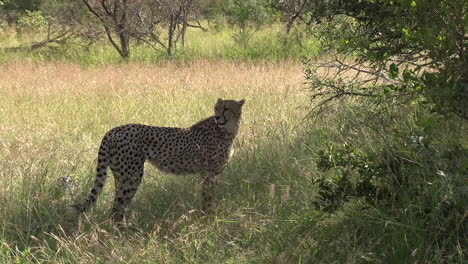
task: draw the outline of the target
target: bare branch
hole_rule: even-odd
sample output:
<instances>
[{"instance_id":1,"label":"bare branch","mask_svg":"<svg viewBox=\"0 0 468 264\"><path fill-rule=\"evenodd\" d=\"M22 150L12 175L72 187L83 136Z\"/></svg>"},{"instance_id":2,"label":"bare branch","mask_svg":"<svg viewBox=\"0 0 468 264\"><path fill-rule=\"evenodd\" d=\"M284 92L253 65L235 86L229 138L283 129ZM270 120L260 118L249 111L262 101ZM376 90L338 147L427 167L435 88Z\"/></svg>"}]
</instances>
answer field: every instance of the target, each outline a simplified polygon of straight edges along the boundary
<instances>
[{"instance_id":1,"label":"bare branch","mask_svg":"<svg viewBox=\"0 0 468 264\"><path fill-rule=\"evenodd\" d=\"M187 26L189 27L201 29L202 31L207 32L208 30L209 29L204 28L199 21L194 21L198 24L197 25L193 25L188 23Z\"/></svg>"}]
</instances>

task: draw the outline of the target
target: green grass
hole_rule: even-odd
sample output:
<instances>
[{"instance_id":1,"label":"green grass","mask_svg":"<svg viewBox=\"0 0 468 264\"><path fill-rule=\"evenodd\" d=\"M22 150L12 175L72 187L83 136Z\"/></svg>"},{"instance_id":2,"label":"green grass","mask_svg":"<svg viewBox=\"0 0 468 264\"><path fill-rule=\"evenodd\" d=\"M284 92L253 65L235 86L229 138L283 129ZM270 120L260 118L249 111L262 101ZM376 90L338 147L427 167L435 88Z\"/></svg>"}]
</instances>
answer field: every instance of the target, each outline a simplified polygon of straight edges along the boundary
<instances>
[{"instance_id":1,"label":"green grass","mask_svg":"<svg viewBox=\"0 0 468 264\"><path fill-rule=\"evenodd\" d=\"M0 263L320 263L466 263L466 211L459 210L466 194L466 174L460 174L458 183L450 170L466 166L466 152L449 153L450 146L468 147L463 125L455 128L453 121L440 119L431 133L431 148L415 150L411 144L398 142L421 132L420 121L425 119L425 112L411 107L392 109L383 116L375 114L373 107L356 103L340 103L316 121L304 119L307 113L307 94L303 87L303 66L295 61L249 63L207 59L181 64L174 62L155 64L133 63L84 68L75 64L62 62L50 63L11 61L0 65L0 150ZM207 217L200 214L199 179L196 175L180 177L166 175L147 165L144 180L127 215L128 226L117 232L109 223L109 213L113 196L113 182L111 177L95 208L77 222L66 215L66 207L86 196L93 182L98 144L106 131L115 126L127 123L140 123L164 126L188 126L209 115L218 97L247 100L233 159L223 175L215 197L216 205L213 214ZM332 173L316 170L317 150L324 148L325 141L341 144L349 142L372 155L379 155L386 147L385 139L401 147L402 156L418 164L404 163L400 168L402 174L408 176L411 184L398 186L400 195L396 200L371 203L359 197L346 202L337 211L327 212L316 209L318 194L313 179ZM447 173L447 177L438 177L435 167ZM64 177L73 179L69 186L61 184Z\"/></svg>"},{"instance_id":2,"label":"green grass","mask_svg":"<svg viewBox=\"0 0 468 264\"><path fill-rule=\"evenodd\" d=\"M187 31L185 47L177 46L172 59L183 61L200 60L214 60L221 59L234 61L259 60L278 61L295 59L299 60L305 57L317 57L320 53L319 42L310 37L303 40L301 44L284 34L284 29L279 25L273 25L254 34L246 48L236 44L232 37L236 30L228 27L217 30L211 28L207 31L191 28ZM20 59L24 59L36 62L60 61L77 63L81 65L102 65L123 63L122 59L116 51L105 38L91 45L80 39L73 40L64 45L58 45L52 44L47 47L33 49L27 48L29 43L41 41L40 33L25 34L21 36L12 29L6 31L0 37L3 41L0 45L0 63ZM149 47L135 42L131 42L131 51L130 62L151 63L161 63L168 59L166 54L156 51Z\"/></svg>"}]
</instances>

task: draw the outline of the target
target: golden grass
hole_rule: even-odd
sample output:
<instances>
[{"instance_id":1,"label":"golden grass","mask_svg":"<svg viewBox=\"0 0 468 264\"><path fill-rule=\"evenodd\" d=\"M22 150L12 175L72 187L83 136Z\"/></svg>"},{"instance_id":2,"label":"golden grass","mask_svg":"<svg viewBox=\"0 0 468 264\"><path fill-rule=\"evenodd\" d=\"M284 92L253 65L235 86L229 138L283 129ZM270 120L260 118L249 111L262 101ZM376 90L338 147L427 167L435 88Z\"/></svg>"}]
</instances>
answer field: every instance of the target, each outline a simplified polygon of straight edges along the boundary
<instances>
[{"instance_id":1,"label":"golden grass","mask_svg":"<svg viewBox=\"0 0 468 264\"><path fill-rule=\"evenodd\" d=\"M74 64L13 62L0 65L0 189L0 262L7 263L285 263L358 262L368 256L376 256L384 262L401 247L411 255L414 250L414 238L421 239L421 245L427 244L426 224L415 222L411 212L401 220L391 215L385 216L385 207L374 210L380 221L357 203L348 204L349 209L329 214L314 210L316 185L313 180L318 174L315 163L316 151L323 148L323 141L360 140L373 144L374 140L356 126L363 136L351 136L345 125L362 124L353 120L352 112L326 120L311 128L303 119L307 113L301 106L306 104L307 98L303 85L303 66L298 62L264 63L241 63L199 60L186 64L170 62L161 65L131 64L111 65L94 68L83 68ZM108 224L112 195L112 179L106 186L95 208L75 227L64 219L65 207L86 195L93 180L98 145L105 132L115 126L132 122L165 126L188 126L211 114L217 97L247 100L233 159L223 175L216 197L216 212L208 218L198 215L200 205L197 189L198 177L158 177L161 173L149 168L127 215L132 227L116 233ZM76 188L65 188L58 184L63 175L75 180ZM413 244L399 243L400 239L413 237ZM420 247L420 252L434 251L432 246ZM401 263L409 260L403 255ZM398 225L387 225L396 220Z\"/></svg>"},{"instance_id":2,"label":"golden grass","mask_svg":"<svg viewBox=\"0 0 468 264\"><path fill-rule=\"evenodd\" d=\"M134 93L143 93L156 90L172 92L176 89L182 88L199 92L216 91L220 88L224 92L231 92L247 86L253 88L270 91L283 91L295 87L303 81L303 67L301 63L293 61L273 63L265 62L254 63L215 61L196 61L185 64L174 62L169 62L162 64L130 64L112 65L95 68L83 68L76 64L56 63L32 63L24 61L16 61L0 65L1 74L0 87L3 91L10 90L21 92L32 92L38 95L63 92L76 94L89 93L106 93L110 91L124 91Z\"/></svg>"},{"instance_id":3,"label":"golden grass","mask_svg":"<svg viewBox=\"0 0 468 264\"><path fill-rule=\"evenodd\" d=\"M163 65L148 65L136 64L114 65L96 68L83 68L77 65L58 63L41 64L22 62L11 62L0 66L0 104L0 135L7 136L26 137L32 143L32 137L44 136L43 140L52 135L56 136L65 133L101 133L113 126L132 122L166 126L188 126L203 118L212 114L212 107L217 97L237 99L245 98L247 102L244 116L243 131L247 131L269 122L279 122L285 119L285 115L294 115L291 111L301 115L301 110L295 108L304 102L302 86L303 79L302 64L295 62L285 62L273 64L265 63L254 64L205 61L196 61L189 64L167 63ZM69 138L68 134L61 138Z\"/></svg>"},{"instance_id":4,"label":"golden grass","mask_svg":"<svg viewBox=\"0 0 468 264\"><path fill-rule=\"evenodd\" d=\"M82 118L100 118L100 110L115 116L117 122L147 122L153 124L180 126L187 126L205 116L211 115L211 109L217 97L239 99L244 97L247 101L245 119L247 123L267 117L257 115L288 108L291 101L298 102L302 94L301 85L303 81L302 64L294 62L286 62L274 64L262 63L257 64L202 61L196 61L186 65L167 63L163 65L149 65L135 64L115 65L96 68L84 68L71 64L42 64L19 62L11 62L0 66L0 90L3 95L0 101L3 106L1 110L2 117L1 134L11 132L11 126L17 125L36 124L43 128L49 123L56 123L57 118L65 122L67 118L79 123L86 120L77 120L80 116L80 110L89 112ZM89 109L79 103L94 105L93 109ZM129 112L132 105L136 108L134 113ZM52 112L57 115L49 116Z\"/></svg>"},{"instance_id":5,"label":"golden grass","mask_svg":"<svg viewBox=\"0 0 468 264\"><path fill-rule=\"evenodd\" d=\"M301 115L301 111L295 108L303 102L301 85L303 81L302 64L295 62L284 62L275 64L263 63L254 64L205 61L196 61L189 64L167 63L163 65L148 65L136 64L114 65L97 68L83 68L77 65L60 63L31 63L20 61L0 65L0 135L5 139L3 148L16 142L13 153L23 152L25 147L34 148L36 143L54 140L72 142L79 142L95 146L105 130L117 125L134 122L165 126L188 126L203 118L212 114L212 107L218 97L238 99L244 98L248 101L245 110L242 132L247 133L256 130L267 123L280 122L293 112ZM0 157L6 155L4 150Z\"/></svg>"},{"instance_id":6,"label":"golden grass","mask_svg":"<svg viewBox=\"0 0 468 264\"><path fill-rule=\"evenodd\" d=\"M160 202L154 202L154 178L146 177L134 203L134 207L167 208L159 222L152 218L153 210L132 210L137 216L133 218L144 230L154 230L155 237L173 232L182 232L169 238L149 240L148 245L138 241L140 234L135 234L135 238L120 240L94 226L90 232L74 238L62 237L53 231L50 235L41 230L60 230L57 224L61 223L60 209L87 191L86 182L93 180L96 155L99 142L106 131L115 126L127 123L140 123L163 126L188 126L213 113L213 107L217 98L246 99L241 129L236 146L238 153L247 153L261 142L265 142L272 138L293 138L293 127L306 115L298 106L305 104L302 64L292 61L277 63L258 62L254 64L241 62L205 61L200 60L185 64L170 62L161 65L133 64L112 65L93 68L84 68L74 64L58 63L31 63L23 61L14 61L0 65L0 178L3 186L0 190L0 256L4 250L23 254L23 250L16 251L15 246L25 247L30 245L35 247L35 254L24 259L51 262L89 262L95 260L124 262L132 255L137 259L159 259L170 262L173 256L163 257L173 245L181 248L174 250L183 255L182 259L200 259L186 254L192 254L189 243L223 238L216 235L218 225L234 228L235 232L241 232L241 224L218 223L212 226L199 223L191 213L195 192L193 178L184 178L185 184L176 183L162 187L165 191L156 193ZM107 186L98 204L99 221L108 218L104 215L111 201L112 186ZM77 182L77 188L72 194L64 194L57 184L62 176L69 176ZM167 206L160 201L172 201L171 193L182 192L181 189L188 192ZM241 174L243 188L250 188L248 181L254 181L253 176ZM51 242L64 250L52 256ZM246 156L246 162L255 162L254 156ZM196 238L199 231L206 234L206 238ZM196 229L184 231L187 224ZM225 202L228 207L235 206L234 202ZM159 231L159 225L165 226L166 230ZM220 248L213 244L214 253Z\"/></svg>"},{"instance_id":7,"label":"golden grass","mask_svg":"<svg viewBox=\"0 0 468 264\"><path fill-rule=\"evenodd\" d=\"M161 65L130 64L114 65L95 68L83 68L77 65L61 63L32 63L17 61L0 65L0 161L0 179L7 181L9 186L3 192L18 185L18 179L31 180L32 175L39 175L49 165L62 175L52 175L52 179L67 175L75 176L88 173L83 171L92 167L100 140L108 129L126 123L140 123L163 126L188 126L213 113L212 107L218 98L247 99L237 148L254 148L259 140L279 132L272 129L286 123L297 123L305 114L298 106L303 105L305 101L303 86L303 66L298 62L260 63L197 61L187 64L169 62ZM48 175L45 180L50 180Z\"/></svg>"}]
</instances>

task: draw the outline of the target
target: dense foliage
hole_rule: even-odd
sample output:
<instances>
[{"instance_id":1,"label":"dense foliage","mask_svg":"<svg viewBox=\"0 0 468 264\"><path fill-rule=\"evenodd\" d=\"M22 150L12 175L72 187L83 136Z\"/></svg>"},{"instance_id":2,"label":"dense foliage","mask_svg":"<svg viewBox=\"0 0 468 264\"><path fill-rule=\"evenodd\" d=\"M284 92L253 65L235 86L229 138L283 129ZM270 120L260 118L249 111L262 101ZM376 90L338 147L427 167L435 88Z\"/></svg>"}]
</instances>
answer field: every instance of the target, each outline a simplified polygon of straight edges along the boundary
<instances>
[{"instance_id":1,"label":"dense foliage","mask_svg":"<svg viewBox=\"0 0 468 264\"><path fill-rule=\"evenodd\" d=\"M319 118L336 107L332 102L339 101L341 105L350 99L358 110L350 113L352 118L343 139L327 144L317 152L317 168L325 173L315 181L318 191L317 209L333 211L347 204L349 200L359 199L374 208L390 212L396 217L402 216L400 210L417 209L413 216L421 221L423 228L447 230L448 234L432 234L430 239L435 242L429 247L451 254L453 248L468 241L468 222L466 218L468 173L468 148L465 137L454 136L446 142L448 130L453 130L456 136L465 133L468 116L468 20L466 16L468 5L467 1L316 1L308 11L308 18L324 48L330 53L328 61L306 62L306 75L315 105L312 114ZM364 133L370 136L372 142L366 143L360 141ZM435 254L427 254L427 260L435 258Z\"/></svg>"},{"instance_id":2,"label":"dense foliage","mask_svg":"<svg viewBox=\"0 0 468 264\"><path fill-rule=\"evenodd\" d=\"M468 3L462 0L448 1L412 1L408 0L392 1L368 1L316 1L310 17L318 21L328 21L327 25L332 25L336 28L324 25L318 32L324 46L329 50L344 54L352 55L354 60L359 62L358 66L367 66L366 72L380 78L384 83L371 83L357 85L353 87L353 83L343 83L338 90L361 92L367 95L384 92L398 96L405 94L421 95L424 100L419 103L426 103L435 110L447 115L455 115L468 120L468 38L468 20L466 16L468 8ZM344 91L333 91L334 94Z\"/></svg>"}]
</instances>

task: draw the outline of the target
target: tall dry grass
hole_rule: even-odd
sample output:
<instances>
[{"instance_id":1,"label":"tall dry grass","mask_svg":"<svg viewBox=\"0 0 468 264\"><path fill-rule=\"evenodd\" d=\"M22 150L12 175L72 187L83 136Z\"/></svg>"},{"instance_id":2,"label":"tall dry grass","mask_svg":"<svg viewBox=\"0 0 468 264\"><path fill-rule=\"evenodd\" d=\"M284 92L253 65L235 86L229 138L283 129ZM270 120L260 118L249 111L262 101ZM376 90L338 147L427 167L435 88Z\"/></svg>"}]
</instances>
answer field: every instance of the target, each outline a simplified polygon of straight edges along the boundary
<instances>
[{"instance_id":1,"label":"tall dry grass","mask_svg":"<svg viewBox=\"0 0 468 264\"><path fill-rule=\"evenodd\" d=\"M199 61L183 64L168 62L160 65L127 64L88 68L66 63L30 63L22 61L13 61L0 66L0 180L3 186L0 190L0 250L0 257L7 261L76 263L153 261L179 263L249 258L258 249L237 245L252 240L247 235L265 223L257 220L270 217L252 214L259 210L267 213L261 191L262 187L270 188L269 182L276 182L279 201L288 202L282 197L294 191L299 195L297 186L291 191L288 170L295 163L289 163L286 151L280 147L293 141L305 112L299 107L305 104L302 64L291 61L276 63L256 63ZM101 138L108 129L126 123L140 123L163 126L188 126L213 113L213 106L218 97L246 100L240 134L236 142L237 156L222 180L215 222L202 218L195 213L198 207L197 177L160 177L160 173L151 168L146 168L145 179L130 210L129 221L135 228L127 237L114 234L106 223L112 197L112 180L108 182L95 210L77 226L64 217L64 207L85 196L93 179L97 149ZM232 249L220 254L218 250L232 244ZM280 169L270 166L268 162L279 162ZM275 143L263 150L262 144L270 141ZM282 156L280 162L272 159ZM272 195L265 191L267 199Z\"/></svg>"},{"instance_id":2,"label":"tall dry grass","mask_svg":"<svg viewBox=\"0 0 468 264\"><path fill-rule=\"evenodd\" d=\"M125 64L88 68L66 63L30 63L23 61L11 61L0 66L0 263L365 263L466 263L465 235L466 215L446 205L461 205L466 183L462 170L451 173L449 168L459 168L466 158L466 138L461 136L462 126L454 130L450 120L437 120L441 124L426 136L433 138L429 148L412 139L422 134L426 111L415 106L386 105L386 112L372 104L341 102L321 116L312 126L305 120L307 99L303 84L303 66L294 61L249 63L199 60L185 64L170 62L162 64ZM113 197L113 180L108 182L95 208L77 221L66 216L66 207L87 195L94 178L97 149L103 134L111 128L126 123L140 123L164 126L188 126L211 114L217 97L246 100L240 132L236 141L234 158L224 172L215 195L216 205L213 214L207 217L200 214L199 180L197 176L177 177L163 174L146 165L144 179L128 212L127 227L117 232L109 223L109 213ZM385 178L403 176L415 184L401 184L401 193L396 200L370 202L362 198L351 199L334 212L318 210L320 188L313 180L323 175L336 181L342 173L353 169L349 166L340 170L340 163L328 172L317 171L318 152L331 144L337 148L353 146L378 159L388 159L389 142L395 143L400 156L412 163L398 162L400 169L386 174ZM337 158L329 155L330 162Z\"/></svg>"},{"instance_id":3,"label":"tall dry grass","mask_svg":"<svg viewBox=\"0 0 468 264\"><path fill-rule=\"evenodd\" d=\"M273 64L267 62L254 64L205 61L196 61L188 64L168 63L157 65L128 64L107 66L96 68L83 68L77 65L59 63L55 64L29 63L23 61L4 64L0 65L0 91L3 95L0 99L1 106L0 111L0 132L4 137L25 138L32 142L32 137L40 137L42 141L54 138L68 139L70 133L74 133L74 141L78 137L91 136L93 144L107 129L120 124L136 122L164 126L188 126L200 119L212 114L212 107L217 97L238 99L245 98L248 103L245 111L241 138L245 139L252 135L252 131L265 130L284 120L303 116L303 111L299 108L305 101L302 85L303 80L302 65L292 61Z\"/></svg>"}]
</instances>

